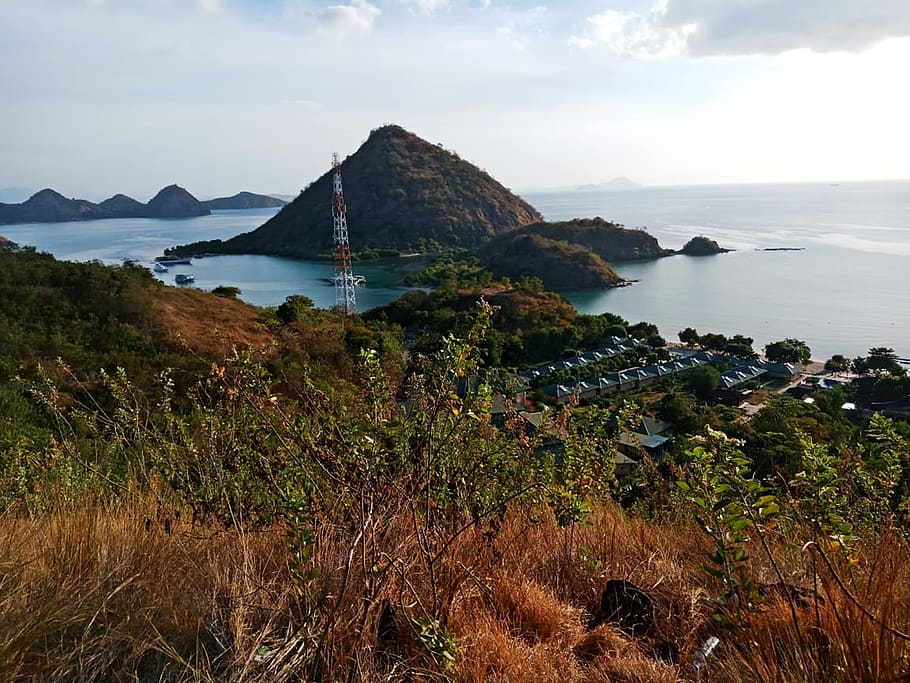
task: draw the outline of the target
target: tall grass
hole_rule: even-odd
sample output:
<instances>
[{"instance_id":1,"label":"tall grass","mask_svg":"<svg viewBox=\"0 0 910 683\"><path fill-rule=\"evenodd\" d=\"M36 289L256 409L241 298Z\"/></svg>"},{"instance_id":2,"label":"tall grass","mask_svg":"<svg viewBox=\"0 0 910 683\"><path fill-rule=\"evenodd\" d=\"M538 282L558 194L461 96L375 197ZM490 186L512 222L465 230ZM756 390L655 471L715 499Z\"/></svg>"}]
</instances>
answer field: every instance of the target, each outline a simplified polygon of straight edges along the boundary
<instances>
[{"instance_id":1,"label":"tall grass","mask_svg":"<svg viewBox=\"0 0 910 683\"><path fill-rule=\"evenodd\" d=\"M380 525L323 531L313 561L326 569L321 576L302 581L292 569L284 528L203 527L162 509L150 498L134 498L115 507L88 500L35 520L8 516L0 521L0 681L293 681L298 680L637 681L696 680L688 664L706 636L717 633L722 641L707 670L711 681L901 680L908 672L907 626L910 622L910 553L905 542L891 535L864 549L864 560L855 566L807 551L801 571L816 569L817 590L824 602L811 600L799 605L795 624L786 597L771 598L736 627L716 627L707 598L717 587L705 583L700 552L705 542L693 529L650 526L609 505L596 511L591 525L560 529L554 519L512 509L494 529L479 527L461 536L437 568L436 580L443 627L454 636L454 661L450 666L429 649L418 627L431 598L429 579L403 510L379 535ZM607 623L589 632L587 626L606 578L629 578L655 598L655 628L647 637L633 639ZM387 573L358 561L370 546L393 561ZM382 611L392 612L392 638L377 633ZM679 653L675 661L664 661L667 642Z\"/></svg>"}]
</instances>

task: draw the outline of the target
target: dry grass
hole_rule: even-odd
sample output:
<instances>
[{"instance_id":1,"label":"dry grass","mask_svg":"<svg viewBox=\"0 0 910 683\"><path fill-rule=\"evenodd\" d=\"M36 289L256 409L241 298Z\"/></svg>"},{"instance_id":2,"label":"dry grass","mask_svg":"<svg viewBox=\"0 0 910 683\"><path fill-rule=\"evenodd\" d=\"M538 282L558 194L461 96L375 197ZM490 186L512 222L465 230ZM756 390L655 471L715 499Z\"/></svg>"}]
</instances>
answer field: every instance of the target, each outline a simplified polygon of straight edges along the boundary
<instances>
[{"instance_id":1,"label":"dry grass","mask_svg":"<svg viewBox=\"0 0 910 683\"><path fill-rule=\"evenodd\" d=\"M401 508L373 518L366 529L321 529L313 562L324 570L318 579L300 582L290 572L283 528L252 531L195 528L144 499L113 509L89 501L38 520L0 519L0 681L242 681L341 680L576 681L580 682L697 680L687 665L703 639L714 632L723 640L709 666L708 679L721 681L896 680L907 672L908 643L897 634L910 624L910 557L905 543L889 536L867 551L860 565L825 564L820 555L803 554L804 571L815 562L823 604L798 606L796 623L789 603L780 598L747 615L742 628L724 631L712 625L702 564L702 538L690 529L660 528L629 518L615 508L600 509L591 526L560 529L549 519L533 519L515 510L492 532L482 527L463 535L434 569L441 622L456 635L457 659L451 670L441 670L418 644L410 624L432 603L429 577ZM587 630L604 582L611 577L631 580L654 597L656 622L650 635L633 639L608 624ZM384 599L396 607L394 642L377 642L377 624ZM390 560L385 575L370 566L367 550ZM669 642L679 653L676 661L663 661Z\"/></svg>"},{"instance_id":2,"label":"dry grass","mask_svg":"<svg viewBox=\"0 0 910 683\"><path fill-rule=\"evenodd\" d=\"M262 311L241 301L219 297L197 289L182 289L174 287L161 287L156 292L153 307L155 328L162 336L173 340L204 357L214 357L227 355L234 346L245 345L261 348L274 339L274 335L266 328L262 319Z\"/></svg>"}]
</instances>

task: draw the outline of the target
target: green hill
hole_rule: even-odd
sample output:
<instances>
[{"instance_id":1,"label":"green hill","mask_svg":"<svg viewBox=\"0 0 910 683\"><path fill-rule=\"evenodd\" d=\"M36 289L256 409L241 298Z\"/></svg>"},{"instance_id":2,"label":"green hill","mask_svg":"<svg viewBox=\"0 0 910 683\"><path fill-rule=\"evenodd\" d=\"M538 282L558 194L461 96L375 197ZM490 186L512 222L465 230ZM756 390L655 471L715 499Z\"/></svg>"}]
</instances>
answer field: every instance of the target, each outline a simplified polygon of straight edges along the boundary
<instances>
[{"instance_id":1,"label":"green hill","mask_svg":"<svg viewBox=\"0 0 910 683\"><path fill-rule=\"evenodd\" d=\"M656 258L673 254L673 250L662 248L655 237L643 230L630 229L598 217L596 218L580 218L559 222L541 222L523 227L517 234L533 234L547 239L577 244L586 247L605 260L611 262L636 260Z\"/></svg>"},{"instance_id":2,"label":"green hill","mask_svg":"<svg viewBox=\"0 0 910 683\"><path fill-rule=\"evenodd\" d=\"M402 251L459 248L475 250L495 235L543 220L537 211L486 173L453 153L422 139L398 126L390 125L375 129L364 144L342 164L351 247L355 253L370 248ZM328 170L274 217L254 231L223 241L201 242L169 250L178 254L205 252L224 253L253 253L302 258L328 256L332 249L332 174Z\"/></svg>"},{"instance_id":3,"label":"green hill","mask_svg":"<svg viewBox=\"0 0 910 683\"><path fill-rule=\"evenodd\" d=\"M516 280L526 277L538 277L549 291L558 291L588 289L600 289L619 285L624 281L603 259L585 246L549 239L538 234L508 234L496 240L486 256L485 265L497 278L507 277Z\"/></svg>"}]
</instances>

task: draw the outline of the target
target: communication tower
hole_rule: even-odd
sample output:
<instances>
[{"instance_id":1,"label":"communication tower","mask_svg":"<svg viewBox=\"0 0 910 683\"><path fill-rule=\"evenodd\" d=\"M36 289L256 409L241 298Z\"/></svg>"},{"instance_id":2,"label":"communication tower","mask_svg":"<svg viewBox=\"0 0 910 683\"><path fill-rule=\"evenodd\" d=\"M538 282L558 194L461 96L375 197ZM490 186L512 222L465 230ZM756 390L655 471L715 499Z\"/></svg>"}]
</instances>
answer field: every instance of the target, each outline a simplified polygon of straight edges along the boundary
<instances>
[{"instance_id":1,"label":"communication tower","mask_svg":"<svg viewBox=\"0 0 910 683\"><path fill-rule=\"evenodd\" d=\"M345 315L352 315L356 313L356 303L354 279L352 271L351 257L346 216L346 210L343 193L341 171L341 164L337 152L333 157L334 185L332 212L333 218L333 232L335 256L335 263L334 282L336 298L336 309Z\"/></svg>"}]
</instances>

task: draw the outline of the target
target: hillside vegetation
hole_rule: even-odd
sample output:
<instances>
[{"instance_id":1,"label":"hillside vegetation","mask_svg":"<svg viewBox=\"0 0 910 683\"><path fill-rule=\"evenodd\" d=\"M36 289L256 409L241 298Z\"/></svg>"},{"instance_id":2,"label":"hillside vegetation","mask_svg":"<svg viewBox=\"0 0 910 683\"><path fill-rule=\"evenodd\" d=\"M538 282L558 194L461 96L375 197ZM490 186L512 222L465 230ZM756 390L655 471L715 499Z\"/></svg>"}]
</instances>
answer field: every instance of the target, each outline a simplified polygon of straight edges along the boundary
<instances>
[{"instance_id":1,"label":"hillside vegetation","mask_svg":"<svg viewBox=\"0 0 910 683\"><path fill-rule=\"evenodd\" d=\"M354 252L370 249L398 251L421 251L448 248L475 249L496 234L541 220L539 212L479 168L437 145L427 142L398 126L390 125L374 130L364 144L342 163L350 242ZM173 253L188 254L201 252L266 254L302 258L329 255L332 248L332 175L330 170L312 183L293 201L258 229L224 241L197 243L176 248Z\"/></svg>"},{"instance_id":2,"label":"hillside vegetation","mask_svg":"<svg viewBox=\"0 0 910 683\"><path fill-rule=\"evenodd\" d=\"M673 254L674 251L660 247L657 239L645 231L626 228L620 225L598 218L579 218L567 221L536 223L523 228L516 234L532 234L545 238L584 246L603 259L609 262L627 261L650 259Z\"/></svg>"},{"instance_id":3,"label":"hillside vegetation","mask_svg":"<svg viewBox=\"0 0 910 683\"><path fill-rule=\"evenodd\" d=\"M845 388L815 394L816 404L774 395L749 419L739 410L700 402L672 379L609 405L533 406L535 420L495 396L507 384L506 351L528 359L548 345L573 348L623 330L660 348L656 327L605 316L583 316L536 281L474 283L415 293L363 319L315 310L306 297L290 297L276 309L256 309L222 296L163 287L138 265L71 264L4 242L0 256L0 681L139 681L188 682L411 681L601 683L606 681L835 682L905 680L910 670L910 424L878 415L859 416L842 409ZM637 451L633 476L617 476L622 430L639 422L648 404L677 425L676 438L655 461ZM879 370L890 357L882 348L865 360Z\"/></svg>"},{"instance_id":4,"label":"hillside vegetation","mask_svg":"<svg viewBox=\"0 0 910 683\"><path fill-rule=\"evenodd\" d=\"M519 234L510 234L494 241L485 251L484 263L496 278L506 277L516 280L527 277L539 278L547 290L554 291L589 289L603 289L621 284L623 280L602 258L586 247L523 232Z\"/></svg>"}]
</instances>

